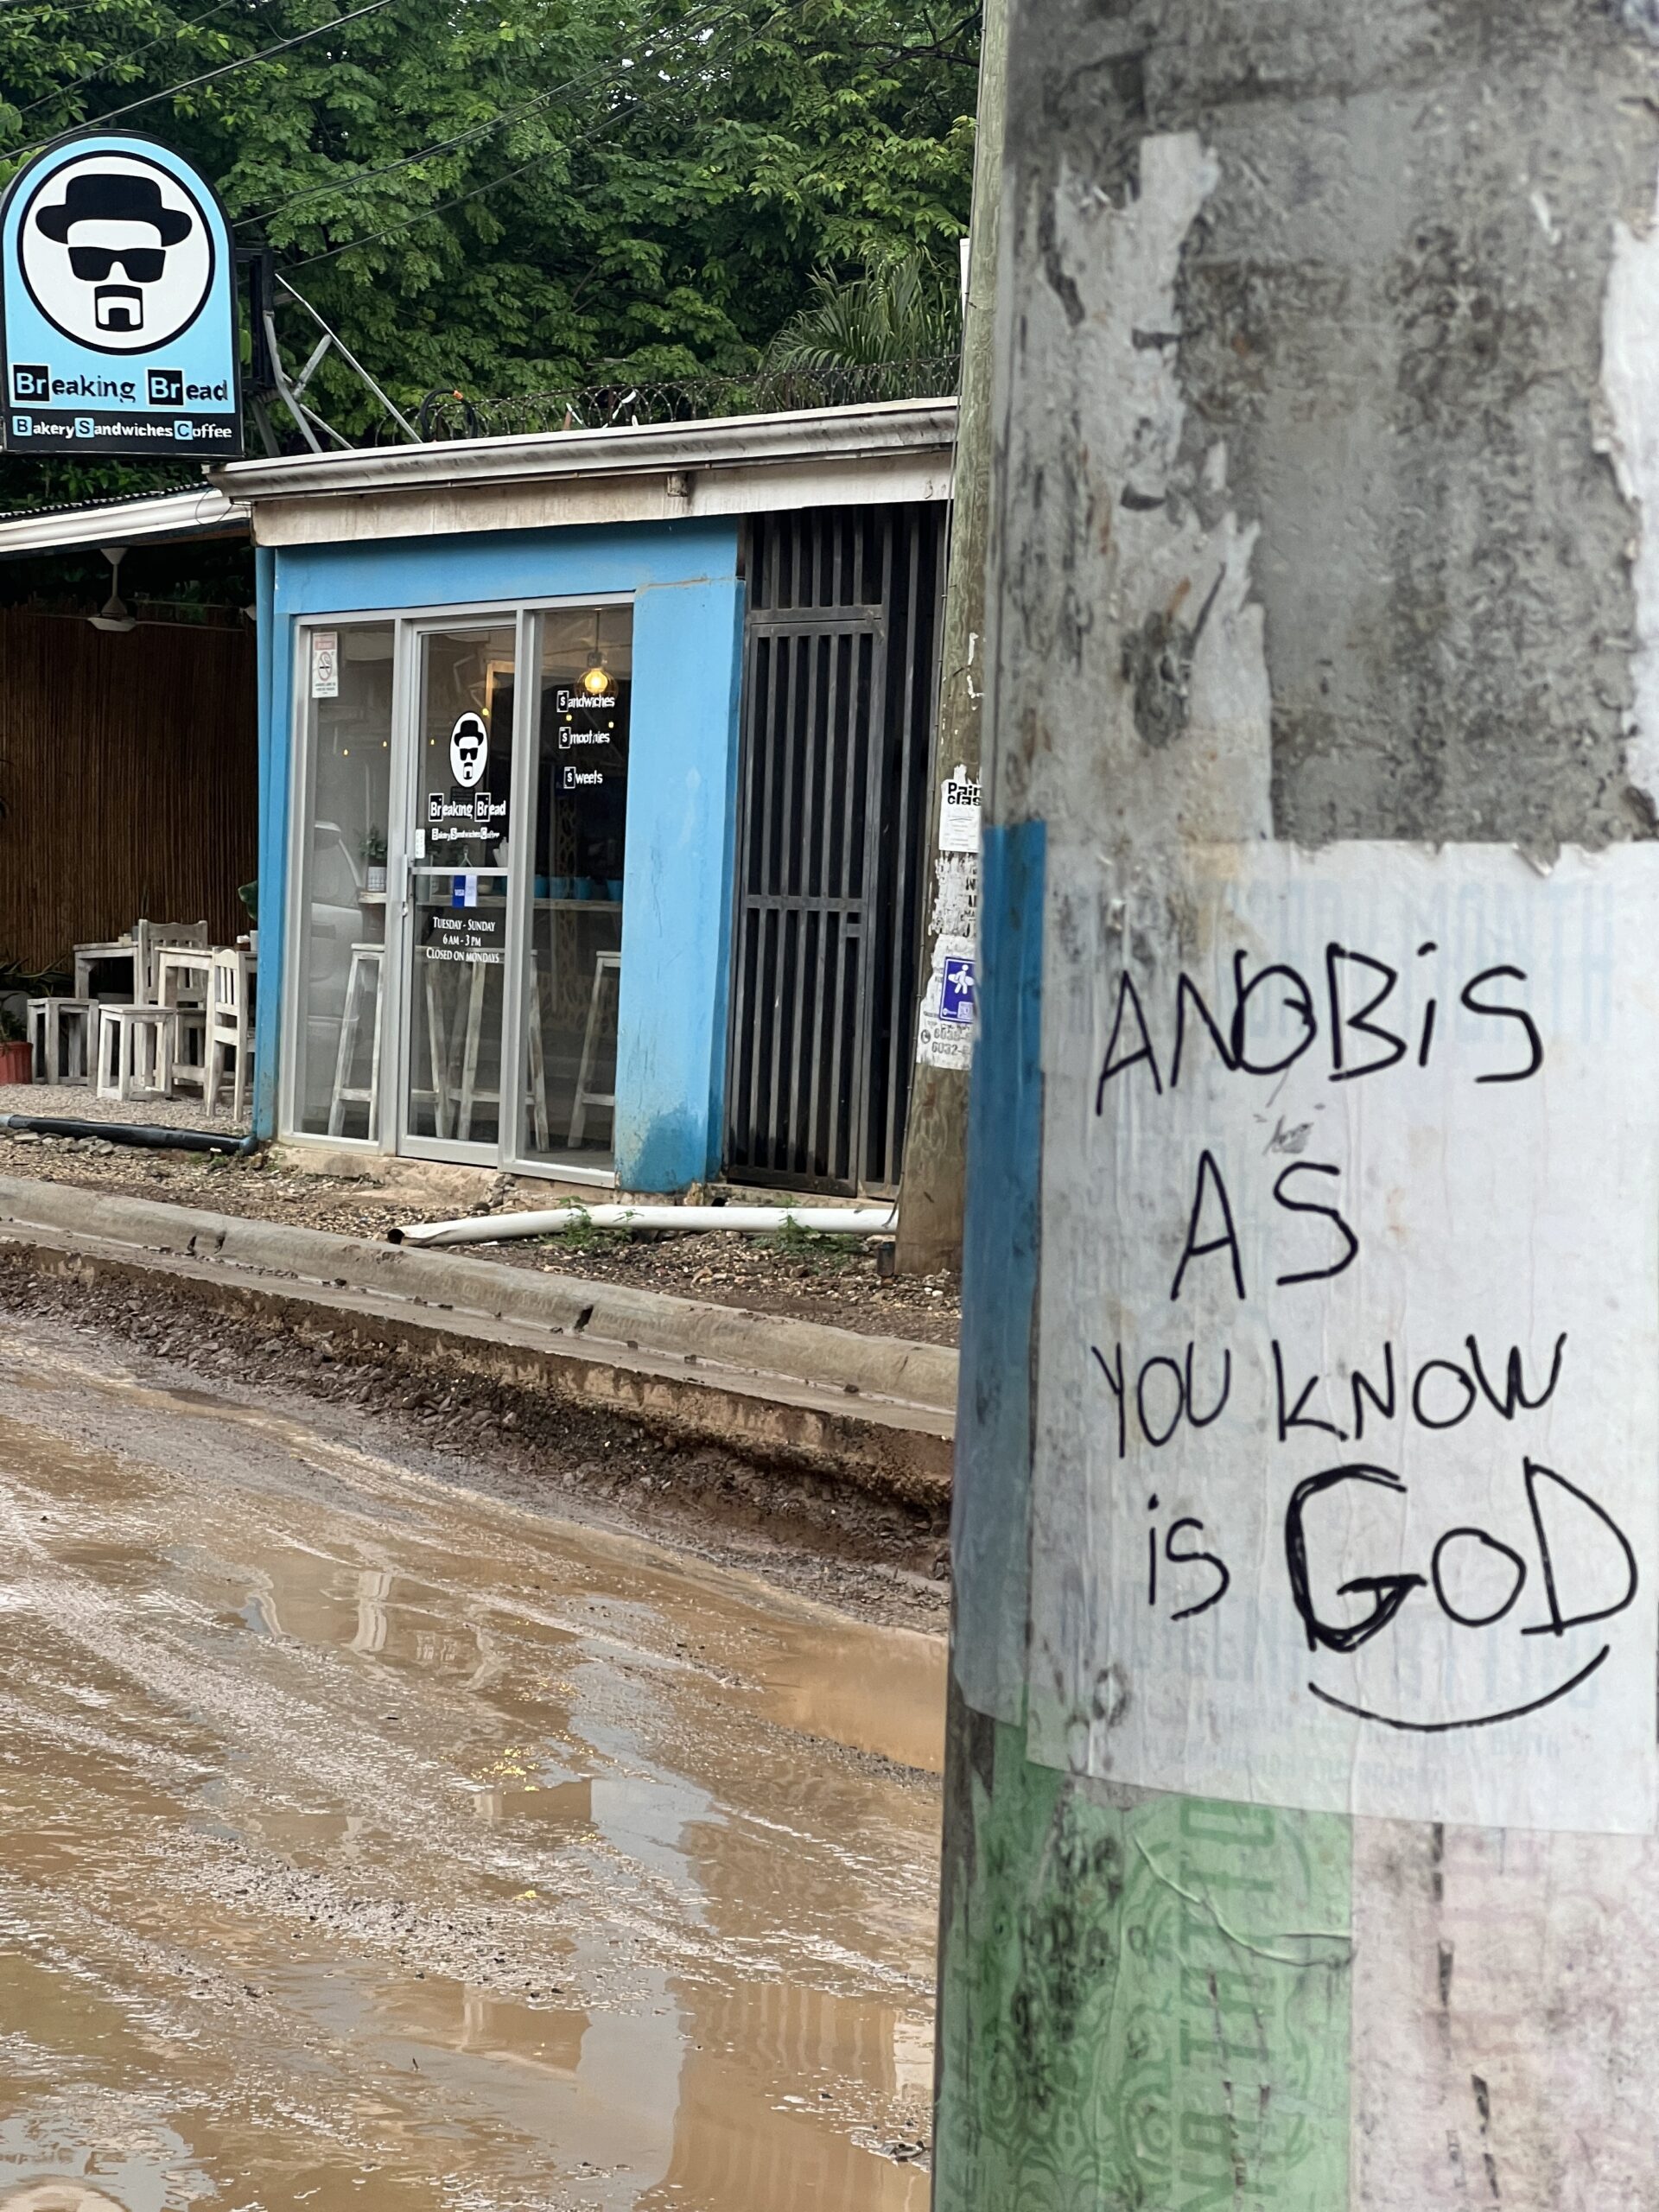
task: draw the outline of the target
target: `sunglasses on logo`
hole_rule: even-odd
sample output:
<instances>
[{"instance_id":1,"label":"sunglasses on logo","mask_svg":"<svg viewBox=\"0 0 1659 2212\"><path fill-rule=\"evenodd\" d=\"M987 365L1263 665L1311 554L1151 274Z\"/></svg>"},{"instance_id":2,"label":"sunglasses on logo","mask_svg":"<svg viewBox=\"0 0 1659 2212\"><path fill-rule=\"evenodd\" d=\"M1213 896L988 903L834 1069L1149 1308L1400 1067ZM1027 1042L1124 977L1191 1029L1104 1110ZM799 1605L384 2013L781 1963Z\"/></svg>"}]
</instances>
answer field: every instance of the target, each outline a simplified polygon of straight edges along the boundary
<instances>
[{"instance_id":1,"label":"sunglasses on logo","mask_svg":"<svg viewBox=\"0 0 1659 2212\"><path fill-rule=\"evenodd\" d=\"M97 283L106 280L118 264L131 283L143 284L156 282L162 276L165 264L165 248L131 247L111 249L72 246L68 256L73 275L81 281Z\"/></svg>"}]
</instances>

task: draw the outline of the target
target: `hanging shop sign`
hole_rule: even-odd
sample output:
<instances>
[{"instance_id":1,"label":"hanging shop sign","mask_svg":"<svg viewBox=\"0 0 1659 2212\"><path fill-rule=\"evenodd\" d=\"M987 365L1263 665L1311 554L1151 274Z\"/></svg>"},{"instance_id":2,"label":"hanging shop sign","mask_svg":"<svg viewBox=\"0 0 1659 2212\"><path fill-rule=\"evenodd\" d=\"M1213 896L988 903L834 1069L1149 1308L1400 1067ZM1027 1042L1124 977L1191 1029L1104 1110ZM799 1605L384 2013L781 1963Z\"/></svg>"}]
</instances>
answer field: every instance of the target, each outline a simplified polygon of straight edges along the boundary
<instances>
[{"instance_id":1,"label":"hanging shop sign","mask_svg":"<svg viewBox=\"0 0 1659 2212\"><path fill-rule=\"evenodd\" d=\"M0 204L0 346L4 391L0 444L11 452L225 460L242 454L234 252L226 218L213 189L182 157L143 135L98 133L54 145L22 168Z\"/></svg>"}]
</instances>

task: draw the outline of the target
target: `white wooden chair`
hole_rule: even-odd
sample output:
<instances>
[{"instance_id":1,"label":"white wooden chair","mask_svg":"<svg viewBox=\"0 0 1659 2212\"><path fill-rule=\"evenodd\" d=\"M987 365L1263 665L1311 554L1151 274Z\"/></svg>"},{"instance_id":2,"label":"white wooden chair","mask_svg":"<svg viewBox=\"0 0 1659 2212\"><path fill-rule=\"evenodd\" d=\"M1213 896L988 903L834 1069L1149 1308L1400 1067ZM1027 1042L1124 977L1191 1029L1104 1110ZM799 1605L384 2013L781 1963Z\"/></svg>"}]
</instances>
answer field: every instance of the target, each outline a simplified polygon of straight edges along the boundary
<instances>
[{"instance_id":1,"label":"white wooden chair","mask_svg":"<svg viewBox=\"0 0 1659 2212\"><path fill-rule=\"evenodd\" d=\"M219 1092L227 1071L226 1055L232 1055L232 1116L238 1122L245 1118L251 1068L251 995L249 982L253 965L248 954L238 949L213 950L207 1014L205 1103L207 1112L216 1115L219 1109Z\"/></svg>"},{"instance_id":2,"label":"white wooden chair","mask_svg":"<svg viewBox=\"0 0 1659 2212\"><path fill-rule=\"evenodd\" d=\"M137 949L134 966L134 1002L155 1005L162 1002L157 954L167 947L207 946L209 938L206 920L191 924L158 923L142 918L134 925L134 940ZM179 1004L189 1003L188 993L180 996Z\"/></svg>"}]
</instances>

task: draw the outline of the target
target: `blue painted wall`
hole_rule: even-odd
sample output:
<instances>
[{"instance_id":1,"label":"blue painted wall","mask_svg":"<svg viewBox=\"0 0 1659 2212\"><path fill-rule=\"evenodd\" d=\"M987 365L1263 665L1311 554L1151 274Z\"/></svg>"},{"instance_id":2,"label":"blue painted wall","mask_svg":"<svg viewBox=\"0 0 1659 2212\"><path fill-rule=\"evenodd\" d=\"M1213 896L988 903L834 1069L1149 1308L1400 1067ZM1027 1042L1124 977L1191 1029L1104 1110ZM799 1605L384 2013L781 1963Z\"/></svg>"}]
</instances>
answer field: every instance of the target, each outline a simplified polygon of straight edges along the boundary
<instances>
[{"instance_id":1,"label":"blue painted wall","mask_svg":"<svg viewBox=\"0 0 1659 2212\"><path fill-rule=\"evenodd\" d=\"M733 574L702 583L646 587L636 599L614 1140L620 1185L632 1191L673 1192L718 1172L722 1126L737 773L737 735L743 615L741 587Z\"/></svg>"},{"instance_id":2,"label":"blue painted wall","mask_svg":"<svg viewBox=\"0 0 1659 2212\"><path fill-rule=\"evenodd\" d=\"M624 1189L671 1192L716 1172L721 1146L734 842L742 610L736 522L728 519L493 533L283 549L259 556L261 682L260 965L256 1127L274 1134L291 779L295 618L623 592L636 595L615 1144L618 1181Z\"/></svg>"}]
</instances>

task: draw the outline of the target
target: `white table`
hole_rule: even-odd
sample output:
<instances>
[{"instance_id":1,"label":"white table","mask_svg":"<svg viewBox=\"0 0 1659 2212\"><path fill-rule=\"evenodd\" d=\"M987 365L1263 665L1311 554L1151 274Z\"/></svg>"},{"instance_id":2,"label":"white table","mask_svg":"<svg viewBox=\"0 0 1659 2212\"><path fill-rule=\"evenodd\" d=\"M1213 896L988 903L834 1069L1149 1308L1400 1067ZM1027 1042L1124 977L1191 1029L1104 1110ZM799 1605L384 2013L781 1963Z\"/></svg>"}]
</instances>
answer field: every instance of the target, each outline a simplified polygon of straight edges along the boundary
<instances>
[{"instance_id":1,"label":"white table","mask_svg":"<svg viewBox=\"0 0 1659 2212\"><path fill-rule=\"evenodd\" d=\"M74 946L74 996L78 999L91 999L90 985L92 970L96 964L122 961L127 963L131 980L130 995L135 1001L140 996L137 965L139 950L136 939L128 938L115 941L79 944Z\"/></svg>"}]
</instances>

